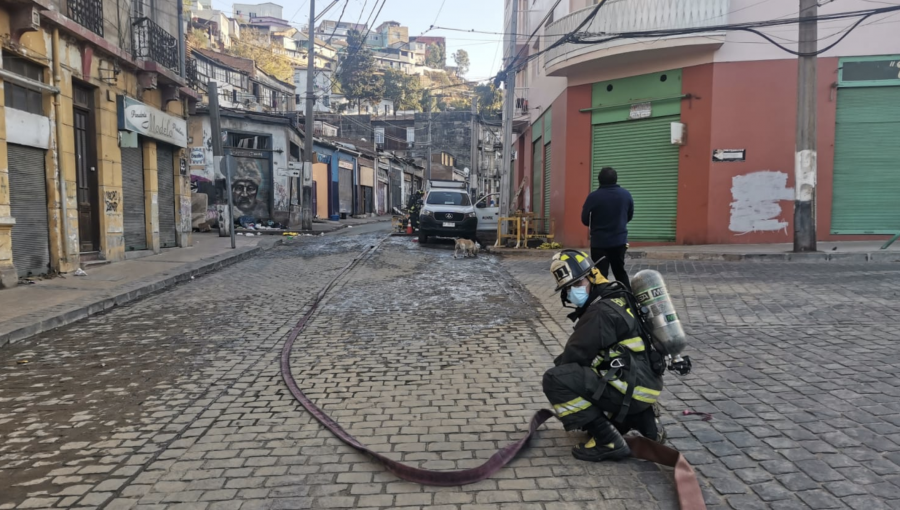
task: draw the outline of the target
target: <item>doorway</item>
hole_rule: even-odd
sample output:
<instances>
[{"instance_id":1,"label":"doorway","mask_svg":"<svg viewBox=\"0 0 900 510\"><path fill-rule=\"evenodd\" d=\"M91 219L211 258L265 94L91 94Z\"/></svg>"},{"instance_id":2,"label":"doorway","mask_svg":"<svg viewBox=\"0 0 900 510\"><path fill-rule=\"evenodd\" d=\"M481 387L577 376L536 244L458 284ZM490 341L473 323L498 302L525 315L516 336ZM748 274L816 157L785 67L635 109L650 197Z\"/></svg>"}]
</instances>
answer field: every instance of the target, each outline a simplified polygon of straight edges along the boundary
<instances>
[{"instance_id":1,"label":"doorway","mask_svg":"<svg viewBox=\"0 0 900 510\"><path fill-rule=\"evenodd\" d=\"M79 235L79 244L81 253L89 253L98 252L100 248L99 195L99 183L97 171L96 150L96 143L93 113L93 90L73 83L73 107L76 168L76 194L78 213Z\"/></svg>"}]
</instances>

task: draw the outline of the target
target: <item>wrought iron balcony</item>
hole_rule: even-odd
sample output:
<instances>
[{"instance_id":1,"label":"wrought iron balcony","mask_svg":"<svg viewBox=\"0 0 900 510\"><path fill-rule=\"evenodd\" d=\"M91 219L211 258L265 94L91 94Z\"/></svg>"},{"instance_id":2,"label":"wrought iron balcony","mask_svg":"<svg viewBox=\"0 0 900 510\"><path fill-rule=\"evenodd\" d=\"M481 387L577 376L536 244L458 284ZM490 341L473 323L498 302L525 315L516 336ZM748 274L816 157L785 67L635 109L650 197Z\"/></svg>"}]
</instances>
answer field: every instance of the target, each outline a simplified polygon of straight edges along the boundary
<instances>
[{"instance_id":1,"label":"wrought iron balcony","mask_svg":"<svg viewBox=\"0 0 900 510\"><path fill-rule=\"evenodd\" d=\"M185 76L189 87L200 92L201 88L198 78L197 60L189 57L185 61ZM201 90L205 93L205 83Z\"/></svg>"},{"instance_id":2,"label":"wrought iron balcony","mask_svg":"<svg viewBox=\"0 0 900 510\"><path fill-rule=\"evenodd\" d=\"M731 0L608 0L593 19L582 28L581 32L597 35L596 39L603 40L604 36L633 32L704 27L710 27L710 31L684 35L675 35L647 40L617 39L604 42L566 43L549 50L545 56L545 71L552 76L564 76L594 64L598 59L636 52L667 50L680 47L707 48L720 47L724 42L724 32L715 31L713 27L726 24ZM595 9L593 5L561 18L547 27L544 45L549 46L576 29Z\"/></svg>"},{"instance_id":3,"label":"wrought iron balcony","mask_svg":"<svg viewBox=\"0 0 900 510\"><path fill-rule=\"evenodd\" d=\"M174 71L179 73L178 44L177 39L147 17L133 19L133 34L134 54L135 58L154 61Z\"/></svg>"},{"instance_id":4,"label":"wrought iron balcony","mask_svg":"<svg viewBox=\"0 0 900 510\"><path fill-rule=\"evenodd\" d=\"M104 21L102 0L67 0L67 9L68 17L89 30L102 37L104 36Z\"/></svg>"},{"instance_id":5,"label":"wrought iron balcony","mask_svg":"<svg viewBox=\"0 0 900 510\"><path fill-rule=\"evenodd\" d=\"M515 109L514 118L529 116L529 105L528 101L529 97L528 95L529 89L526 87L515 87Z\"/></svg>"}]
</instances>

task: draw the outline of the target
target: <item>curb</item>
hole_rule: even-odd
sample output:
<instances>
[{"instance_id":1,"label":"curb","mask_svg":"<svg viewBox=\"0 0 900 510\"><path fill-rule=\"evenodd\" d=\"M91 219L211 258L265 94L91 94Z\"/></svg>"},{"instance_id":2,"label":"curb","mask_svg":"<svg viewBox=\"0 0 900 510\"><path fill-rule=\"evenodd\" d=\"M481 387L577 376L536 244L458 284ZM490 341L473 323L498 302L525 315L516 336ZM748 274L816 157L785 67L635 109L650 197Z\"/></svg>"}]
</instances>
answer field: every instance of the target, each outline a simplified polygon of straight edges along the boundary
<instances>
[{"instance_id":1,"label":"curb","mask_svg":"<svg viewBox=\"0 0 900 510\"><path fill-rule=\"evenodd\" d=\"M847 253L822 252L810 253L750 253L746 254L734 253L659 251L646 250L627 251L626 259L645 260L724 261L728 262L747 261L764 262L768 261L783 262L827 262L831 261L850 262L900 262L900 252L895 251ZM499 249L491 248L488 253L504 257L540 258L549 260L558 250L516 249Z\"/></svg>"},{"instance_id":2,"label":"curb","mask_svg":"<svg viewBox=\"0 0 900 510\"><path fill-rule=\"evenodd\" d=\"M250 248L241 248L231 252L186 264L180 268L176 274L154 275L155 280L133 282L134 287L123 286L123 288L114 290L115 294L106 297L96 298L91 302L72 308L54 310L34 320L31 324L21 325L28 320L28 316L18 320L11 320L15 324L11 327L0 327L0 348L69 324L127 303L147 297L175 286L194 277L215 271L252 257L281 244L281 239L261 241L257 246Z\"/></svg>"}]
</instances>

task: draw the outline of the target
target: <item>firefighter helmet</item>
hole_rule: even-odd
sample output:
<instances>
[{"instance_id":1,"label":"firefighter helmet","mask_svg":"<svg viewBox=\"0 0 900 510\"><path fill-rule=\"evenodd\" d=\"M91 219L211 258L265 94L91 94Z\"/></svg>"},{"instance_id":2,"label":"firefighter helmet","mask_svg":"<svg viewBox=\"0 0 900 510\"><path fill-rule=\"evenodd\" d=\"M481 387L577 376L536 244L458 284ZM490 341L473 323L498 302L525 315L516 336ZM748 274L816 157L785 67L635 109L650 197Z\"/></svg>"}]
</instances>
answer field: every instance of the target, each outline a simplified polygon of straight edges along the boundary
<instances>
[{"instance_id":1,"label":"firefighter helmet","mask_svg":"<svg viewBox=\"0 0 900 510\"><path fill-rule=\"evenodd\" d=\"M561 251L554 256L551 262L551 272L555 278L557 283L556 292L567 288L583 278L588 277L592 284L608 283L607 281L594 266L596 265L586 253L579 251L570 249Z\"/></svg>"}]
</instances>

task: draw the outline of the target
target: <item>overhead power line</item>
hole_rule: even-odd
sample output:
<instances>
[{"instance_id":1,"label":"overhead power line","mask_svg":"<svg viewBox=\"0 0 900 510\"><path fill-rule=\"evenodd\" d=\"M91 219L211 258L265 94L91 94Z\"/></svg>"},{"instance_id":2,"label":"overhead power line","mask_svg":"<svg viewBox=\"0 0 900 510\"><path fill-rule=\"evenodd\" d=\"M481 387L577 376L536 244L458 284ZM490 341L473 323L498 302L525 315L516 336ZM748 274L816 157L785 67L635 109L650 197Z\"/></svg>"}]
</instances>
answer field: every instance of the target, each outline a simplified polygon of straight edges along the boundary
<instances>
[{"instance_id":1,"label":"overhead power line","mask_svg":"<svg viewBox=\"0 0 900 510\"><path fill-rule=\"evenodd\" d=\"M518 70L526 64L555 48L565 43L582 44L599 44L622 39L661 38L670 36L700 34L719 31L743 31L756 34L780 49L796 56L810 56L789 48L774 40L772 36L761 31L761 28L798 24L801 18L782 18L771 20L753 22L662 30L613 33L615 34L601 33L579 32L593 18L605 2L601 2L583 22L574 30L560 37L558 41L543 50L530 55L522 60L516 58L497 74L495 82L514 69ZM818 55L828 51L837 45L864 21L873 16L900 10L900 5L888 7L822 15L816 17L816 21L829 21L859 18L838 40L824 48L817 50L813 55Z\"/></svg>"}]
</instances>

